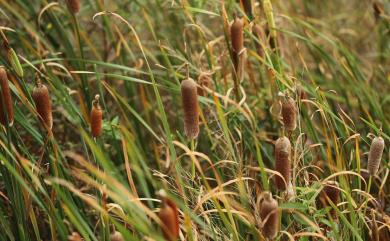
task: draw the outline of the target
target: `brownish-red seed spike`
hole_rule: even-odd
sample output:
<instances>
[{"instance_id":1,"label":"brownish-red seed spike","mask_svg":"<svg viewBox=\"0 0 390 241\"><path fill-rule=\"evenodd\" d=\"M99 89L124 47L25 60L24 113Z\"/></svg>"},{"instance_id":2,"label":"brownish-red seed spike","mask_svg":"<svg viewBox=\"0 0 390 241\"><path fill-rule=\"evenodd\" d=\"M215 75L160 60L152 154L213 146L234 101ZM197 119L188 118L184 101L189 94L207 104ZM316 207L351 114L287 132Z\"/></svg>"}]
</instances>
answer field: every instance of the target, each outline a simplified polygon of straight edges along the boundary
<instances>
[{"instance_id":1,"label":"brownish-red seed spike","mask_svg":"<svg viewBox=\"0 0 390 241\"><path fill-rule=\"evenodd\" d=\"M11 92L9 86L9 84L7 74L4 68L0 67L0 89L1 93L0 104L0 122L2 125L6 125L8 119L8 126L12 126L14 119L13 105L12 101Z\"/></svg>"},{"instance_id":2,"label":"brownish-red seed spike","mask_svg":"<svg viewBox=\"0 0 390 241\"><path fill-rule=\"evenodd\" d=\"M46 129L51 130L53 125L52 112L51 102L49 92L47 87L38 80L37 82L37 86L33 89L32 97L35 103L37 113L38 113L40 120L44 125Z\"/></svg>"},{"instance_id":3,"label":"brownish-red seed spike","mask_svg":"<svg viewBox=\"0 0 390 241\"><path fill-rule=\"evenodd\" d=\"M282 104L282 116L285 129L289 131L293 131L296 129L297 125L297 108L295 102L292 98L287 98L289 99L284 100Z\"/></svg>"},{"instance_id":4,"label":"brownish-red seed spike","mask_svg":"<svg viewBox=\"0 0 390 241\"><path fill-rule=\"evenodd\" d=\"M332 181L328 181L330 182L326 183L319 196L320 201L323 207L331 206L330 204L330 200L335 206L339 203L340 194L340 190L338 187L338 186L337 182ZM333 217L335 215L335 211L333 208L330 212Z\"/></svg>"},{"instance_id":5,"label":"brownish-red seed spike","mask_svg":"<svg viewBox=\"0 0 390 241\"><path fill-rule=\"evenodd\" d=\"M188 79L182 81L181 86L182 103L183 107L184 117L184 124L185 134L188 138L193 139L197 138L199 131L199 110L198 103L197 86L193 79L188 78Z\"/></svg>"},{"instance_id":6,"label":"brownish-red seed spike","mask_svg":"<svg viewBox=\"0 0 390 241\"><path fill-rule=\"evenodd\" d=\"M262 46L259 42L263 42L264 38L264 34L263 30L262 30L260 25L257 24L253 26L253 33L257 39L257 41L255 41L255 45L257 50L257 52L260 57L264 57L264 50Z\"/></svg>"},{"instance_id":7,"label":"brownish-red seed spike","mask_svg":"<svg viewBox=\"0 0 390 241\"><path fill-rule=\"evenodd\" d=\"M288 138L286 137L280 137L275 143L275 171L279 172L283 177L283 178L277 175L275 175L275 183L276 187L280 190L285 190L288 185L290 181L290 176L291 164L290 160L291 148L291 144Z\"/></svg>"},{"instance_id":8,"label":"brownish-red seed spike","mask_svg":"<svg viewBox=\"0 0 390 241\"><path fill-rule=\"evenodd\" d=\"M161 221L163 226L162 229L164 236L167 240L172 241L176 240L179 236L179 230L180 232L179 223L179 216L178 209L175 203L169 199L164 195L163 194L162 200L162 204L159 211L158 215Z\"/></svg>"},{"instance_id":9,"label":"brownish-red seed spike","mask_svg":"<svg viewBox=\"0 0 390 241\"><path fill-rule=\"evenodd\" d=\"M98 95L96 95L94 100L92 103L92 107L90 119L91 131L92 136L95 138L99 137L101 135L102 131L102 125L103 121L102 119L103 115L103 111L100 106L99 101L100 96Z\"/></svg>"},{"instance_id":10,"label":"brownish-red seed spike","mask_svg":"<svg viewBox=\"0 0 390 241\"><path fill-rule=\"evenodd\" d=\"M244 42L243 29L244 23L242 19L237 17L238 16L234 15L234 20L231 26L230 30L232 47L233 61L234 67L236 71L238 71L239 59L239 55L242 50L244 46Z\"/></svg>"},{"instance_id":11,"label":"brownish-red seed spike","mask_svg":"<svg viewBox=\"0 0 390 241\"><path fill-rule=\"evenodd\" d=\"M81 0L66 0L67 5L69 10L70 10L71 13L75 14L79 12L81 7Z\"/></svg>"},{"instance_id":12,"label":"brownish-red seed spike","mask_svg":"<svg viewBox=\"0 0 390 241\"><path fill-rule=\"evenodd\" d=\"M370 148L368 159L368 164L367 168L370 175L375 175L377 172L378 171L381 160L385 145L384 140L382 137L375 137L372 141Z\"/></svg>"},{"instance_id":13,"label":"brownish-red seed spike","mask_svg":"<svg viewBox=\"0 0 390 241\"><path fill-rule=\"evenodd\" d=\"M273 239L276 237L279 230L279 219L278 206L278 202L274 199L270 193L266 193L263 201L261 202L260 207L260 214L261 220L263 223L262 232L264 236L268 239Z\"/></svg>"}]
</instances>

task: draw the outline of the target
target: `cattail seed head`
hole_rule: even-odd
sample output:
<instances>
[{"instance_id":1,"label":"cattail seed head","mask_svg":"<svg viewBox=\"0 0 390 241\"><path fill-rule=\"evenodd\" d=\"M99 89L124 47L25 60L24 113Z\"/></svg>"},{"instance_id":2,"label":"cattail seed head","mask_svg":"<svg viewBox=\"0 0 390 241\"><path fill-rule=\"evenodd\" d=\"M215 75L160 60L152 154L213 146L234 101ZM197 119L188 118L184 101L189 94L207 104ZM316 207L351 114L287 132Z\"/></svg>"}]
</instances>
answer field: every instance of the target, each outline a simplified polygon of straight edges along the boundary
<instances>
[{"instance_id":1,"label":"cattail seed head","mask_svg":"<svg viewBox=\"0 0 390 241\"><path fill-rule=\"evenodd\" d=\"M172 241L176 240L179 236L180 227L179 226L179 220L178 209L175 203L166 197L166 196L165 192L161 191L160 190L160 195L162 199L162 202L158 215L161 221L162 225L162 229L164 236L167 240Z\"/></svg>"},{"instance_id":2,"label":"cattail seed head","mask_svg":"<svg viewBox=\"0 0 390 241\"><path fill-rule=\"evenodd\" d=\"M102 132L102 125L103 121L102 120L103 112L99 103L99 100L100 96L96 94L95 98L92 103L92 108L90 117L91 133L94 138L96 138L100 136Z\"/></svg>"},{"instance_id":3,"label":"cattail seed head","mask_svg":"<svg viewBox=\"0 0 390 241\"><path fill-rule=\"evenodd\" d=\"M293 131L296 129L297 125L297 108L295 102L292 98L288 98L288 99L283 101L282 106L282 116L285 129L289 131Z\"/></svg>"},{"instance_id":4,"label":"cattail seed head","mask_svg":"<svg viewBox=\"0 0 390 241\"><path fill-rule=\"evenodd\" d=\"M14 120L14 116L12 100L11 93L9 86L9 84L7 74L4 68L0 67L0 91L1 95L0 100L0 122L2 125L6 125L8 120L8 126L12 126Z\"/></svg>"},{"instance_id":5,"label":"cattail seed head","mask_svg":"<svg viewBox=\"0 0 390 241\"><path fill-rule=\"evenodd\" d=\"M235 13L234 16L234 20L230 28L230 31L232 48L233 62L235 70L238 71L239 61L239 56L244 47L244 40L243 29L244 23L242 18L238 18Z\"/></svg>"},{"instance_id":6,"label":"cattail seed head","mask_svg":"<svg viewBox=\"0 0 390 241\"><path fill-rule=\"evenodd\" d=\"M182 81L181 86L182 103L183 107L184 115L184 124L185 134L188 138L193 139L197 138L199 131L199 112L198 101L197 86L195 82L190 78L189 78Z\"/></svg>"},{"instance_id":7,"label":"cattail seed head","mask_svg":"<svg viewBox=\"0 0 390 241\"><path fill-rule=\"evenodd\" d=\"M51 130L52 128L53 123L52 112L51 102L49 94L48 88L38 80L36 86L33 91L32 96L36 106L36 110L40 118L40 120L48 130Z\"/></svg>"},{"instance_id":8,"label":"cattail seed head","mask_svg":"<svg viewBox=\"0 0 390 241\"><path fill-rule=\"evenodd\" d=\"M242 4L242 5L247 16L250 20L251 20L253 16L252 11L252 0L241 0Z\"/></svg>"},{"instance_id":9,"label":"cattail seed head","mask_svg":"<svg viewBox=\"0 0 390 241\"><path fill-rule=\"evenodd\" d=\"M385 145L384 140L382 137L375 137L372 141L370 148L368 159L368 164L367 168L370 175L374 176L377 172L378 171L381 160Z\"/></svg>"},{"instance_id":10,"label":"cattail seed head","mask_svg":"<svg viewBox=\"0 0 390 241\"><path fill-rule=\"evenodd\" d=\"M70 12L74 14L78 13L80 11L81 5L80 1L82 0L66 0L66 3Z\"/></svg>"},{"instance_id":11,"label":"cattail seed head","mask_svg":"<svg viewBox=\"0 0 390 241\"><path fill-rule=\"evenodd\" d=\"M265 237L269 239L274 239L276 236L279 230L279 219L278 206L278 202L274 199L270 193L266 193L263 200L260 204L260 214L261 220L263 223L262 232Z\"/></svg>"},{"instance_id":12,"label":"cattail seed head","mask_svg":"<svg viewBox=\"0 0 390 241\"><path fill-rule=\"evenodd\" d=\"M199 86L197 90L198 95L203 97L206 96L207 92L204 89L204 87L209 88L211 87L211 81L210 77L208 73L201 73L198 78L198 82Z\"/></svg>"},{"instance_id":13,"label":"cattail seed head","mask_svg":"<svg viewBox=\"0 0 390 241\"><path fill-rule=\"evenodd\" d=\"M120 232L116 231L114 231L114 232L110 234L110 241L125 241L124 237L123 236Z\"/></svg>"},{"instance_id":14,"label":"cattail seed head","mask_svg":"<svg viewBox=\"0 0 390 241\"><path fill-rule=\"evenodd\" d=\"M258 55L262 57L264 57L264 51L262 45L258 42L262 42L264 39L264 33L260 25L256 24L255 23L252 30L254 35L257 39L257 41L255 41L255 45L257 50Z\"/></svg>"},{"instance_id":15,"label":"cattail seed head","mask_svg":"<svg viewBox=\"0 0 390 241\"><path fill-rule=\"evenodd\" d=\"M290 180L290 174L291 164L290 160L291 148L291 144L288 138L284 136L277 139L275 143L275 170L280 173L282 176L281 178L279 175L275 175L275 183L276 187L280 190L286 190L286 186L289 184Z\"/></svg>"},{"instance_id":16,"label":"cattail seed head","mask_svg":"<svg viewBox=\"0 0 390 241\"><path fill-rule=\"evenodd\" d=\"M330 204L330 200L335 206L339 203L340 195L340 190L337 182L333 181L328 181L330 182L327 182L321 191L320 196L319 194L319 199L322 206L322 207L326 207L331 206ZM333 217L336 214L334 209L333 208L330 212Z\"/></svg>"}]
</instances>

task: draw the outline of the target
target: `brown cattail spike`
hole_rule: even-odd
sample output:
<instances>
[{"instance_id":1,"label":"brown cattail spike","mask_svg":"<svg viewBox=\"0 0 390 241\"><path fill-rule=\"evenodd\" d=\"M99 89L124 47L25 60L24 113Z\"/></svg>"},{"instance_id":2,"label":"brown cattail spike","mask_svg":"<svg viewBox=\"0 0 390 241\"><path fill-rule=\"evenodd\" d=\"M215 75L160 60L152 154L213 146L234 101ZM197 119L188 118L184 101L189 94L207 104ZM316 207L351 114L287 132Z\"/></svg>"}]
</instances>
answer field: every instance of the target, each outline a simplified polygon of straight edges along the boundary
<instances>
[{"instance_id":1,"label":"brown cattail spike","mask_svg":"<svg viewBox=\"0 0 390 241\"><path fill-rule=\"evenodd\" d=\"M176 204L172 201L166 197L166 195L164 191L159 191L160 195L162 199L162 204L159 211L158 215L161 221L162 225L162 229L164 236L167 240L172 241L176 240L179 236L179 232L180 230L179 225L179 221L178 210Z\"/></svg>"},{"instance_id":2,"label":"brown cattail spike","mask_svg":"<svg viewBox=\"0 0 390 241\"><path fill-rule=\"evenodd\" d=\"M244 24L242 19L237 17L235 13L234 15L234 20L231 26L230 30L232 47L233 61L234 67L236 72L238 71L239 63L239 56L244 47L244 43L243 28Z\"/></svg>"},{"instance_id":3,"label":"brown cattail spike","mask_svg":"<svg viewBox=\"0 0 390 241\"><path fill-rule=\"evenodd\" d=\"M383 138L379 136L380 137L375 137L372 141L370 148L368 159L368 166L367 168L370 175L374 176L377 172L378 171L385 145L384 140Z\"/></svg>"},{"instance_id":4,"label":"brown cattail spike","mask_svg":"<svg viewBox=\"0 0 390 241\"><path fill-rule=\"evenodd\" d=\"M181 84L181 88L182 102L184 114L184 124L185 134L188 138L193 139L197 138L199 131L199 110L198 103L197 86L193 79L189 78L183 80Z\"/></svg>"},{"instance_id":5,"label":"brown cattail spike","mask_svg":"<svg viewBox=\"0 0 390 241\"><path fill-rule=\"evenodd\" d=\"M80 1L82 0L66 0L66 3L70 12L74 14L78 13L80 11L81 5Z\"/></svg>"},{"instance_id":6,"label":"brown cattail spike","mask_svg":"<svg viewBox=\"0 0 390 241\"><path fill-rule=\"evenodd\" d=\"M14 117L12 100L11 93L7 76L7 74L4 68L0 67L0 91L1 95L0 102L0 123L5 126L8 121L8 125L11 126L13 125Z\"/></svg>"},{"instance_id":7,"label":"brown cattail spike","mask_svg":"<svg viewBox=\"0 0 390 241\"><path fill-rule=\"evenodd\" d=\"M293 131L296 129L297 125L297 108L295 102L292 98L290 98L290 97L283 101L282 106L282 116L285 129L289 131Z\"/></svg>"},{"instance_id":8,"label":"brown cattail spike","mask_svg":"<svg viewBox=\"0 0 390 241\"><path fill-rule=\"evenodd\" d=\"M37 83L37 84L33 91L32 96L36 106L36 110L39 116L40 120L48 130L51 130L53 125L52 112L51 102L48 89L46 85L42 84L40 80L38 78Z\"/></svg>"},{"instance_id":9,"label":"brown cattail spike","mask_svg":"<svg viewBox=\"0 0 390 241\"><path fill-rule=\"evenodd\" d=\"M100 96L96 94L95 98L92 103L92 107L90 119L91 131L92 136L95 138L99 137L101 135L102 131L102 125L103 121L102 120L103 112L100 106L99 101Z\"/></svg>"},{"instance_id":10,"label":"brown cattail spike","mask_svg":"<svg viewBox=\"0 0 390 241\"><path fill-rule=\"evenodd\" d=\"M276 187L280 190L286 190L286 188L290 181L290 174L291 164L290 160L291 148L291 144L288 138L286 137L282 137L278 138L275 144L275 170L280 173L282 177L278 176L280 175L275 175L275 181Z\"/></svg>"},{"instance_id":11,"label":"brown cattail spike","mask_svg":"<svg viewBox=\"0 0 390 241\"><path fill-rule=\"evenodd\" d=\"M110 235L110 241L125 241L124 237L123 236L120 232L116 231L115 231L111 234Z\"/></svg>"},{"instance_id":12,"label":"brown cattail spike","mask_svg":"<svg viewBox=\"0 0 390 241\"><path fill-rule=\"evenodd\" d=\"M253 17L252 10L252 0L241 0L242 4L243 7L246 14L250 21Z\"/></svg>"},{"instance_id":13,"label":"brown cattail spike","mask_svg":"<svg viewBox=\"0 0 390 241\"><path fill-rule=\"evenodd\" d=\"M340 190L338 186L338 183L333 181L328 181L330 182L326 183L319 196L319 200L320 200L322 206L325 207L331 206L331 202L336 206L339 202L340 194ZM334 209L332 209L330 213L333 217L336 214Z\"/></svg>"},{"instance_id":14,"label":"brown cattail spike","mask_svg":"<svg viewBox=\"0 0 390 241\"><path fill-rule=\"evenodd\" d=\"M267 192L267 193L264 194L264 198L260 205L260 215L262 223L263 223L262 230L263 235L268 239L273 239L276 237L279 230L279 219L278 206L278 202L274 199L273 198L271 194Z\"/></svg>"}]
</instances>

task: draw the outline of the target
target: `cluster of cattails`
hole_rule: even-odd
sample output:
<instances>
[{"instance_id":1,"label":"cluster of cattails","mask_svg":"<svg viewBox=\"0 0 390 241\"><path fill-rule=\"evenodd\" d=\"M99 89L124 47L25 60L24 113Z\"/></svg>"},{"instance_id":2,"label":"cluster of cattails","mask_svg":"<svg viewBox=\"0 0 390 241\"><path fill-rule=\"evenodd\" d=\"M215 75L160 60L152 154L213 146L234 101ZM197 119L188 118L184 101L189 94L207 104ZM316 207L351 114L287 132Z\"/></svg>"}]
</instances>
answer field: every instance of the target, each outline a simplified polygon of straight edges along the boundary
<instances>
[{"instance_id":1,"label":"cluster of cattails","mask_svg":"<svg viewBox=\"0 0 390 241\"><path fill-rule=\"evenodd\" d=\"M110 234L110 241L123 241L125 240L122 234L118 231L114 231L114 232Z\"/></svg>"},{"instance_id":2,"label":"cluster of cattails","mask_svg":"<svg viewBox=\"0 0 390 241\"><path fill-rule=\"evenodd\" d=\"M330 181L326 183L320 193L319 198L320 203L322 206L323 207L330 207L332 202L336 207L339 202L340 196L340 190L337 182L334 181ZM331 215L334 216L335 214L335 210L333 209L331 209Z\"/></svg>"},{"instance_id":3,"label":"cluster of cattails","mask_svg":"<svg viewBox=\"0 0 390 241\"><path fill-rule=\"evenodd\" d=\"M100 105L99 100L100 96L96 94L95 98L92 103L92 108L90 116L90 125L92 137L96 138L100 136L102 132L102 126L103 120L102 122L103 111Z\"/></svg>"},{"instance_id":4,"label":"cluster of cattails","mask_svg":"<svg viewBox=\"0 0 390 241\"><path fill-rule=\"evenodd\" d=\"M49 93L47 86L43 84L39 78L37 78L37 82L35 88L33 89L32 96L33 99L36 107L36 110L39 116L40 122L44 125L47 130L51 130L53 125L52 110L51 101Z\"/></svg>"},{"instance_id":5,"label":"cluster of cattails","mask_svg":"<svg viewBox=\"0 0 390 241\"><path fill-rule=\"evenodd\" d=\"M241 81L244 70L245 55L244 52L244 33L243 31L244 23L243 19L238 17L235 13L234 16L234 20L230 28L230 33L232 49L232 54L233 62L235 73L239 81L240 79Z\"/></svg>"},{"instance_id":6,"label":"cluster of cattails","mask_svg":"<svg viewBox=\"0 0 390 241\"><path fill-rule=\"evenodd\" d=\"M262 223L262 232L264 236L268 239L272 240L276 237L279 230L279 221L278 202L273 198L271 193L267 192L266 192L262 201L260 204L260 216Z\"/></svg>"},{"instance_id":7,"label":"cluster of cattails","mask_svg":"<svg viewBox=\"0 0 390 241\"><path fill-rule=\"evenodd\" d=\"M296 129L297 125L297 109L295 101L290 97L289 97L283 101L282 104L282 111L281 109L282 114L283 122L285 129L289 131L293 131Z\"/></svg>"},{"instance_id":8,"label":"cluster of cattails","mask_svg":"<svg viewBox=\"0 0 390 241\"><path fill-rule=\"evenodd\" d=\"M12 126L14 119L13 107L11 93L8 80L7 73L4 68L0 67L0 91L1 95L0 100L0 123L5 126L6 125Z\"/></svg>"},{"instance_id":9,"label":"cluster of cattails","mask_svg":"<svg viewBox=\"0 0 390 241\"><path fill-rule=\"evenodd\" d=\"M286 189L290 182L291 160L290 162L291 148L291 144L288 138L284 136L277 139L275 143L275 170L280 173L281 176L277 175L275 175L275 183L276 187L280 190L286 190Z\"/></svg>"},{"instance_id":10,"label":"cluster of cattails","mask_svg":"<svg viewBox=\"0 0 390 241\"><path fill-rule=\"evenodd\" d=\"M81 2L80 1L82 0L66 0L66 3L70 12L74 14L78 13L80 10L81 6Z\"/></svg>"},{"instance_id":11,"label":"cluster of cattails","mask_svg":"<svg viewBox=\"0 0 390 241\"><path fill-rule=\"evenodd\" d=\"M162 225L162 229L164 237L169 241L174 241L178 239L179 235L180 228L179 225L179 216L178 209L175 203L167 197L166 193L162 190L158 193L162 200L162 202L158 214Z\"/></svg>"},{"instance_id":12,"label":"cluster of cattails","mask_svg":"<svg viewBox=\"0 0 390 241\"><path fill-rule=\"evenodd\" d=\"M367 169L370 175L373 176L376 174L379 168L380 163L384 149L385 145L384 140L383 138L379 136L380 137L375 137L372 141L369 152L368 160L368 164Z\"/></svg>"},{"instance_id":13,"label":"cluster of cattails","mask_svg":"<svg viewBox=\"0 0 390 241\"><path fill-rule=\"evenodd\" d=\"M181 87L182 103L184 115L184 124L185 134L188 138L193 139L197 138L199 131L199 112L197 86L194 80L189 77L181 82Z\"/></svg>"}]
</instances>

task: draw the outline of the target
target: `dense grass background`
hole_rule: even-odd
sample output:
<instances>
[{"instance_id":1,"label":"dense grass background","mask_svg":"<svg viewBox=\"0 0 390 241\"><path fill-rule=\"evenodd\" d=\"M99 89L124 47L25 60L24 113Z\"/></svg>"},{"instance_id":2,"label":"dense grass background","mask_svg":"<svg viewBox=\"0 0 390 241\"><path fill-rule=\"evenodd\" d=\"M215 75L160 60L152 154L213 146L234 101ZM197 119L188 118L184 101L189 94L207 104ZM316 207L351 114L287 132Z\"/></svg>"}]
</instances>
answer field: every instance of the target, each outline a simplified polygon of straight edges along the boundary
<instances>
[{"instance_id":1,"label":"dense grass background","mask_svg":"<svg viewBox=\"0 0 390 241\"><path fill-rule=\"evenodd\" d=\"M279 202L281 223L277 240L390 240L389 229L390 225L389 148L385 148L379 172L370 185L366 172L367 152L373 135L381 134L388 146L390 139L390 2L384 1L384 12L378 14L370 0L322 0L272 1L278 37L276 51L271 50L266 33L261 39L251 34L254 22L265 31L268 24L260 1L253 0L253 16L247 16L236 0L81 0L81 12L72 16L64 1L28 0L0 0L0 28L19 58L24 74L21 78L2 47L0 62L9 71L15 111L15 124L11 127L1 127L0 136L0 229L0 240L68 240L68 235L76 231L86 240L108 240L111 232L118 229L127 240L164 240L156 213L160 203L155 192L164 188L180 209L181 240L262 240L258 210L258 199L265 190L271 191ZM181 106L180 83L185 77L188 64L190 77L196 80L201 74L209 76L212 83L205 96L199 98L201 109L201 133L194 142L184 136ZM228 25L235 12L245 17L245 43L247 58L245 73L237 100L234 89ZM278 192L273 185L273 142L284 134L288 135L293 145L292 195ZM38 76L49 88L53 105L53 135L48 135L39 122L30 93ZM334 208L338 217L334 221L329 208L322 209L315 201L327 179L337 181L342 191L340 203ZM283 94L296 98L299 108L299 127L292 133L285 132L280 117L280 103ZM100 94L104 115L104 134L95 140L89 136L89 114L94 94ZM307 94L307 99L300 99L301 90ZM256 50L256 44L261 44L261 51Z\"/></svg>"}]
</instances>

